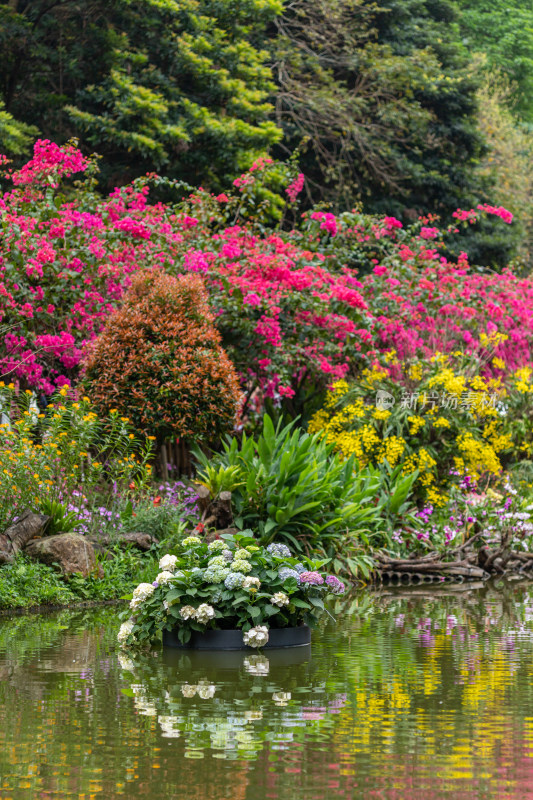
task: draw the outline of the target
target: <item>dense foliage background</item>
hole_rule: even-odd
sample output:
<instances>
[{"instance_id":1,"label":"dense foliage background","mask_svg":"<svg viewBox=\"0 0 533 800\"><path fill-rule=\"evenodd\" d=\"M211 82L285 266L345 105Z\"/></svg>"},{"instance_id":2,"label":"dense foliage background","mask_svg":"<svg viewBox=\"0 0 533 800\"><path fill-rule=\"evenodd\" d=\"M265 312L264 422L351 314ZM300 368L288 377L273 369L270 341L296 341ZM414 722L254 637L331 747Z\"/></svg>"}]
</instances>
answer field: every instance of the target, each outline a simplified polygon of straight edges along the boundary
<instances>
[{"instance_id":1,"label":"dense foliage background","mask_svg":"<svg viewBox=\"0 0 533 800\"><path fill-rule=\"evenodd\" d=\"M335 211L363 201L366 211L393 213L406 222L423 212L450 213L460 206L493 199L502 190L513 196L507 206L520 218L513 237L500 238L490 225L477 231L469 251L475 261L503 265L516 253L529 264L529 233L533 211L521 198L528 192L522 161L530 163L533 71L533 8L523 0L511 2L432 0L245 0L188 0L179 3L174 0L9 0L0 3L0 150L17 159L26 155L37 134L61 143L76 135L85 154L96 150L101 156L100 186L107 189L153 170L217 191L266 152L285 159L299 147L302 168L307 177L305 196L308 203L326 200ZM501 176L501 109L509 113L518 147L506 165L508 181ZM499 98L487 120L486 91Z\"/></svg>"},{"instance_id":2,"label":"dense foliage background","mask_svg":"<svg viewBox=\"0 0 533 800\"><path fill-rule=\"evenodd\" d=\"M188 459L194 442L201 478L215 508L222 490L232 491L236 527L251 524L265 544L274 534L298 549L331 558L335 572L369 576L375 548L405 555L432 546L445 549L479 532L521 545L533 532L533 424L530 405L533 392L533 140L530 98L532 9L517 0L512 4L426 0L10 0L0 4L0 337L0 462L7 515L27 507L52 517L54 531L89 531L105 522L112 538L134 524L181 537L187 503L167 483L152 485L151 446L160 452L158 468L164 477ZM108 433L116 430L138 453L121 451L113 473Z\"/></svg>"}]
</instances>

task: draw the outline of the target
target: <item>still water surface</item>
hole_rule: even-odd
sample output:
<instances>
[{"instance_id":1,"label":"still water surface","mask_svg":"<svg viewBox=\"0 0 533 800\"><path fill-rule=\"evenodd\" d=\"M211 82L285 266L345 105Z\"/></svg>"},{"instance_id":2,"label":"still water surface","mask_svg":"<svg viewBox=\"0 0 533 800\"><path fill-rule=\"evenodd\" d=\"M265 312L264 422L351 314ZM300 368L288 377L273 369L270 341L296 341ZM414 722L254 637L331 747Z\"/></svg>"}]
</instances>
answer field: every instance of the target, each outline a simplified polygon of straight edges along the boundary
<instances>
[{"instance_id":1,"label":"still water surface","mask_svg":"<svg viewBox=\"0 0 533 800\"><path fill-rule=\"evenodd\" d=\"M116 608L0 619L0 800L151 798L161 800L332 800L339 798L374 798L408 800L533 798L533 588L498 589L488 587L466 591L359 594L339 605L339 621L316 632L311 650L207 655L170 652L131 657L118 652Z\"/></svg>"}]
</instances>

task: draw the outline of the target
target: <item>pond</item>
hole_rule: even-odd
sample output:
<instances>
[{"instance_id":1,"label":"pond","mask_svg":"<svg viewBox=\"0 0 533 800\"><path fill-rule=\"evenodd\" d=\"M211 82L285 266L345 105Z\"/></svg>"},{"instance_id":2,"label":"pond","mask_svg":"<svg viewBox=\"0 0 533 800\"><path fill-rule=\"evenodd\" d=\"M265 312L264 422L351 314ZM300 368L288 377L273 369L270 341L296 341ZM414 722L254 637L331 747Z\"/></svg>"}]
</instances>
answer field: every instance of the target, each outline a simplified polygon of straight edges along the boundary
<instances>
[{"instance_id":1,"label":"pond","mask_svg":"<svg viewBox=\"0 0 533 800\"><path fill-rule=\"evenodd\" d=\"M327 624L314 634L312 649L268 653L186 654L176 651L134 657L120 653L116 645L117 613L115 608L0 618L0 800L150 798L154 800L336 800L340 798L384 798L388 800L437 800L441 798L533 798L533 587L466 587L452 589L364 592L339 603L338 624Z\"/></svg>"}]
</instances>

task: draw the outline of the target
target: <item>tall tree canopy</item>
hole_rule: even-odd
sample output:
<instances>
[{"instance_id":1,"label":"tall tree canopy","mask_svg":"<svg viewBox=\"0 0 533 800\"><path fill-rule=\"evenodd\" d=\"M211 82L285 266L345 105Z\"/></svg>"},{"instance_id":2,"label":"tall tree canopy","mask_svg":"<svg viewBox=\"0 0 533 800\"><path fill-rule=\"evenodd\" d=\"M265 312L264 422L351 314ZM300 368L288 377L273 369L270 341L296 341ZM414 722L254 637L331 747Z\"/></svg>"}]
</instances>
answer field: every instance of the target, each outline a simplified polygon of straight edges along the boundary
<instances>
[{"instance_id":1,"label":"tall tree canopy","mask_svg":"<svg viewBox=\"0 0 533 800\"><path fill-rule=\"evenodd\" d=\"M123 184L139 174L155 170L216 191L263 154L286 155L299 146L309 202L323 200L340 210L361 200L369 210L384 211L409 219L423 212L445 212L491 198L483 190L492 173L478 169L485 151L478 123L476 72L469 67L471 37L468 31L484 25L485 0L461 1L462 11L454 0L0 0L0 149L19 156L36 132L59 143L78 135L83 150L100 152L103 184ZM503 12L503 0L491 0L491 5ZM510 2L525 8L524 0Z\"/></svg>"},{"instance_id":2,"label":"tall tree canopy","mask_svg":"<svg viewBox=\"0 0 533 800\"><path fill-rule=\"evenodd\" d=\"M528 122L533 123L533 3L529 0L458 0L461 13L460 18L461 29L468 49L486 54L487 72L499 71L511 81L511 88L508 101L517 115Z\"/></svg>"},{"instance_id":3,"label":"tall tree canopy","mask_svg":"<svg viewBox=\"0 0 533 800\"><path fill-rule=\"evenodd\" d=\"M79 134L84 144L103 155L103 168L112 182L123 181L149 169L163 169L168 174L205 183L214 188L227 177L245 168L281 137L269 115L272 107L267 100L273 89L270 70L265 63L267 53L259 47L262 31L281 9L280 0L112 0L10 0L0 6L0 41L6 57L0 69L2 93L7 112L22 123L36 122L43 134L58 141Z\"/></svg>"},{"instance_id":4,"label":"tall tree canopy","mask_svg":"<svg viewBox=\"0 0 533 800\"><path fill-rule=\"evenodd\" d=\"M380 4L366 0L291 0L277 21L278 35L274 44L274 75L279 86L276 101L277 120L286 134L282 146L289 150L304 140L304 170L310 176L312 197L333 200L339 208L360 198L373 208L411 209L414 215L421 209L441 210L454 208L470 199L478 189L474 168L483 147L476 125L476 84L467 69L468 55L461 42L454 5L448 0L381 0Z\"/></svg>"}]
</instances>

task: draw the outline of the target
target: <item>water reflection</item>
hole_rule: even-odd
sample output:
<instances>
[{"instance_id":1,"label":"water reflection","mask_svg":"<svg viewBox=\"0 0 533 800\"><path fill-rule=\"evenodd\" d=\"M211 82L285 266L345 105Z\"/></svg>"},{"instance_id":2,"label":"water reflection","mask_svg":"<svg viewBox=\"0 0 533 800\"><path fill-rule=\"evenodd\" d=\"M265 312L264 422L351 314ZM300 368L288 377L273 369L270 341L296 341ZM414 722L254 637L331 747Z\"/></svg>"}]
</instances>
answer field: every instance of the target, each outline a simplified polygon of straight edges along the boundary
<instances>
[{"instance_id":1,"label":"water reflection","mask_svg":"<svg viewBox=\"0 0 533 800\"><path fill-rule=\"evenodd\" d=\"M269 650L267 654L234 652L211 654L165 650L155 669L152 655L136 656L119 654L119 663L132 679L129 689L138 713L156 718L163 738L184 738L184 757L202 758L206 753L221 759L254 760L267 744L278 750L288 747L294 740L296 730L305 730L307 737L313 738L334 725L327 717L340 713L347 700L347 694L328 691L327 676L332 665L326 657L314 663L310 646L284 650Z\"/></svg>"},{"instance_id":2,"label":"water reflection","mask_svg":"<svg viewBox=\"0 0 533 800\"><path fill-rule=\"evenodd\" d=\"M430 800L474 798L533 799L533 588L513 585L509 587L449 587L359 593L338 607L339 624L318 631L311 649L217 654L171 651L141 654L119 653L115 639L117 625L115 609L0 619L0 800L40 800L51 798L137 798L195 800L335 800L372 797L388 800Z\"/></svg>"}]
</instances>

